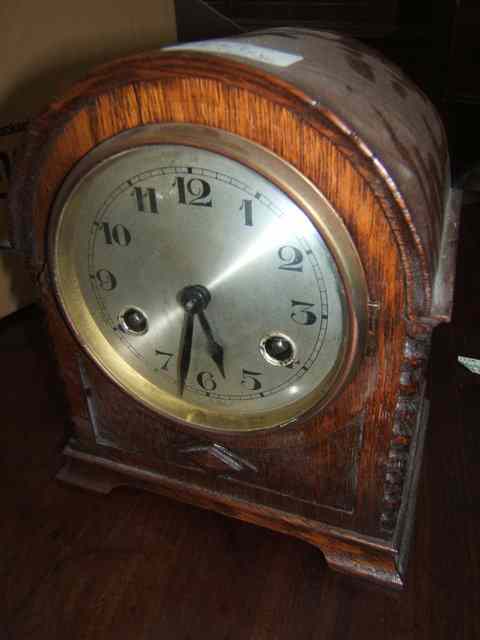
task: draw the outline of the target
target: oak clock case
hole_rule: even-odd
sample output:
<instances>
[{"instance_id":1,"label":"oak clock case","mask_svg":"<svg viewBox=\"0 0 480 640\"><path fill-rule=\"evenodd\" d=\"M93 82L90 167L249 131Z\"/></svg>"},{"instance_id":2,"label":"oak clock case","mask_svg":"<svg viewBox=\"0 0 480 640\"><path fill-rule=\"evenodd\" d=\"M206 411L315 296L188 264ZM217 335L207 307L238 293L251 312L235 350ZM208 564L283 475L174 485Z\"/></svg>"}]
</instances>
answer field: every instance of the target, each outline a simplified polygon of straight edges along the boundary
<instances>
[{"instance_id":1,"label":"oak clock case","mask_svg":"<svg viewBox=\"0 0 480 640\"><path fill-rule=\"evenodd\" d=\"M288 28L193 44L120 60L99 68L32 123L10 201L12 241L28 256L39 280L48 327L69 404L72 426L59 479L102 493L128 483L305 539L320 548L331 568L399 589L404 582L428 409L425 386L431 332L438 323L450 319L459 195L449 187L447 146L441 122L428 100L400 71L354 40L335 34Z\"/></svg>"}]
</instances>

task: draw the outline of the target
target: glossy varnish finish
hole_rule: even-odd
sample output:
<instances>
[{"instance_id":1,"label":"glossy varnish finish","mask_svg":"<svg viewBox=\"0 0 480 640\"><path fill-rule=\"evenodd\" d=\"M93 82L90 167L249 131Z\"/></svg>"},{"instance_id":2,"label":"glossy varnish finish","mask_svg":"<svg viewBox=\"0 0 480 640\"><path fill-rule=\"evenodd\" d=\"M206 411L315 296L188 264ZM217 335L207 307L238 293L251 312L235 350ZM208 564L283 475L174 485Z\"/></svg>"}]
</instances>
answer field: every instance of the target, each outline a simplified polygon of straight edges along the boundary
<instances>
[{"instance_id":1,"label":"glossy varnish finish","mask_svg":"<svg viewBox=\"0 0 480 640\"><path fill-rule=\"evenodd\" d=\"M321 548L331 566L380 582L401 585L400 556L405 553L415 493L415 474L423 433L423 384L430 332L437 320L431 310L443 215L442 203L415 219L401 206L395 190L352 132L339 125L330 108L324 110L293 81L232 59L188 52L136 57L100 69L33 124L22 169L15 186L12 202L13 236L18 247L27 251L40 278L49 327L73 416L74 434L67 451L68 461L61 478L102 491L127 483L156 491L303 538ZM358 375L326 410L306 422L264 434L235 436L208 434L169 423L129 399L84 356L66 326L53 295L47 266L47 225L55 193L74 164L99 143L124 130L153 122L190 122L225 129L264 146L283 157L317 185L344 220L364 265L370 296L370 338ZM434 161L445 170L443 156L437 154ZM423 237L422 227L431 232Z\"/></svg>"}]
</instances>

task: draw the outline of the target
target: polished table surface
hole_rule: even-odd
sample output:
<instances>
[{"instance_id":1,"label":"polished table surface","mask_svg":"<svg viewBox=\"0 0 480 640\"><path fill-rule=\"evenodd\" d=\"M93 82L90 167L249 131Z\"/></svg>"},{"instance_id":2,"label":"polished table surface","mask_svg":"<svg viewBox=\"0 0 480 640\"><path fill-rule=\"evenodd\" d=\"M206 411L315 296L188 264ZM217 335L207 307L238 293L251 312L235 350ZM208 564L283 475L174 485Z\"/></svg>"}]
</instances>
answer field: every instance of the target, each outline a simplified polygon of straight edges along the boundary
<instances>
[{"instance_id":1,"label":"polished table surface","mask_svg":"<svg viewBox=\"0 0 480 640\"><path fill-rule=\"evenodd\" d=\"M30 307L0 322L0 341L2 388L0 407L1 414L0 639L125 640L224 640L383 639L480 639L480 379L457 363L458 354L480 358L480 206L464 206L453 323L436 329L430 369L431 413L419 489L415 529L405 592L399 594L380 590L329 571L320 552L306 543L154 495L129 489L118 489L104 497L58 483L54 476L61 464L68 418L40 310Z\"/></svg>"}]
</instances>

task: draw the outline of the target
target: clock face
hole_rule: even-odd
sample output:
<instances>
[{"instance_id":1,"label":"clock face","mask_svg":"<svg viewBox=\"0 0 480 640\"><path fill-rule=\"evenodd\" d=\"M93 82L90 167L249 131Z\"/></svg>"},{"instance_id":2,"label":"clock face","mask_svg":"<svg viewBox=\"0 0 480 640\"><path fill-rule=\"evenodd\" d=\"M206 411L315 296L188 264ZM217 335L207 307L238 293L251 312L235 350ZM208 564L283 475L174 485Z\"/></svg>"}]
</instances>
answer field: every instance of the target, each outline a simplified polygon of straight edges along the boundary
<instances>
[{"instance_id":1,"label":"clock face","mask_svg":"<svg viewBox=\"0 0 480 640\"><path fill-rule=\"evenodd\" d=\"M85 349L111 378L138 400L162 414L199 427L230 431L244 431L281 426L324 404L345 381L355 348L355 316L346 280L320 228L291 193L277 185L269 174L276 162L291 181L309 185L293 168L263 149L244 141L234 152L212 144L193 134L190 145L189 127L182 127L176 136L174 125L166 139L141 145L132 137L120 152L109 148L100 162L93 157L77 178L73 175L60 196L53 238L52 265L58 296L70 323ZM336 216L316 190L316 200L329 215ZM258 160L266 162L259 171ZM339 225L337 232L347 234Z\"/></svg>"}]
</instances>

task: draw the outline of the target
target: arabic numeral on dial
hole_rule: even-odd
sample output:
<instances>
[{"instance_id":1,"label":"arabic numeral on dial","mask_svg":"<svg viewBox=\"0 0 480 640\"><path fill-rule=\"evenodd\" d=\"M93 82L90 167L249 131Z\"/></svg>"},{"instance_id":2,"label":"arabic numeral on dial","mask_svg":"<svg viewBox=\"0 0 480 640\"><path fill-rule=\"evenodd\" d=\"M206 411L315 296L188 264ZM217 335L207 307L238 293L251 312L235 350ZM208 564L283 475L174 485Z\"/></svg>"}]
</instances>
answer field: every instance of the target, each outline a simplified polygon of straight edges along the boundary
<instances>
[{"instance_id":1,"label":"arabic numeral on dial","mask_svg":"<svg viewBox=\"0 0 480 640\"><path fill-rule=\"evenodd\" d=\"M125 247L129 245L131 241L131 235L127 228L120 224L114 225L112 228L108 222L105 222L101 224L102 231L103 229L106 244L111 245L115 243L120 246Z\"/></svg>"},{"instance_id":2,"label":"arabic numeral on dial","mask_svg":"<svg viewBox=\"0 0 480 640\"><path fill-rule=\"evenodd\" d=\"M113 291L117 286L117 279L109 270L105 269L101 269L96 272L95 276L98 283L101 288L105 291Z\"/></svg>"},{"instance_id":3,"label":"arabic numeral on dial","mask_svg":"<svg viewBox=\"0 0 480 640\"><path fill-rule=\"evenodd\" d=\"M211 195L211 185L206 181L199 178L192 178L186 181L184 177L178 177L174 182L178 189L179 204L197 206L212 207L212 199L208 197Z\"/></svg>"},{"instance_id":4,"label":"arabic numeral on dial","mask_svg":"<svg viewBox=\"0 0 480 640\"><path fill-rule=\"evenodd\" d=\"M207 392L211 392L215 390L217 386L214 376L209 372L203 371L205 372L200 372L197 376L197 381L200 387Z\"/></svg>"},{"instance_id":5,"label":"arabic numeral on dial","mask_svg":"<svg viewBox=\"0 0 480 640\"><path fill-rule=\"evenodd\" d=\"M251 227L253 226L253 204L252 200L243 200L240 209L240 211L244 213L244 225Z\"/></svg>"},{"instance_id":6,"label":"arabic numeral on dial","mask_svg":"<svg viewBox=\"0 0 480 640\"><path fill-rule=\"evenodd\" d=\"M284 246L279 249L278 254L280 260L285 264L281 264L278 268L281 270L288 271L303 272L303 255L301 251L297 248L292 246Z\"/></svg>"},{"instance_id":7,"label":"arabic numeral on dial","mask_svg":"<svg viewBox=\"0 0 480 640\"><path fill-rule=\"evenodd\" d=\"M134 187L132 193L135 197L136 203L136 207L139 212L146 213L158 214L158 204L157 193L156 189L150 187L146 188Z\"/></svg>"},{"instance_id":8,"label":"arabic numeral on dial","mask_svg":"<svg viewBox=\"0 0 480 640\"><path fill-rule=\"evenodd\" d=\"M247 389L251 391L257 391L261 389L262 385L258 377L264 374L259 372L255 372L244 369L242 369L242 377L241 384L246 386Z\"/></svg>"},{"instance_id":9,"label":"arabic numeral on dial","mask_svg":"<svg viewBox=\"0 0 480 640\"><path fill-rule=\"evenodd\" d=\"M304 302L302 301L292 300L291 303L293 310L290 316L292 320L301 325L308 326L315 324L317 320L317 315L310 310L315 306L313 303Z\"/></svg>"},{"instance_id":10,"label":"arabic numeral on dial","mask_svg":"<svg viewBox=\"0 0 480 640\"><path fill-rule=\"evenodd\" d=\"M162 367L161 365L161 370L168 371L168 366L174 354L160 351L161 350L155 350L155 354L158 356L161 356L164 361Z\"/></svg>"}]
</instances>

